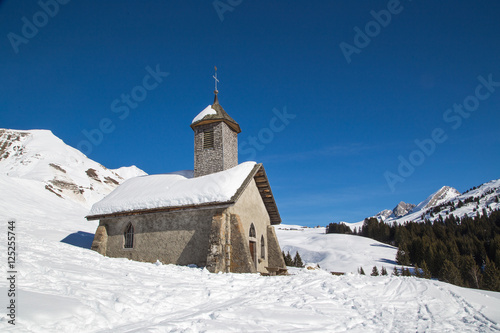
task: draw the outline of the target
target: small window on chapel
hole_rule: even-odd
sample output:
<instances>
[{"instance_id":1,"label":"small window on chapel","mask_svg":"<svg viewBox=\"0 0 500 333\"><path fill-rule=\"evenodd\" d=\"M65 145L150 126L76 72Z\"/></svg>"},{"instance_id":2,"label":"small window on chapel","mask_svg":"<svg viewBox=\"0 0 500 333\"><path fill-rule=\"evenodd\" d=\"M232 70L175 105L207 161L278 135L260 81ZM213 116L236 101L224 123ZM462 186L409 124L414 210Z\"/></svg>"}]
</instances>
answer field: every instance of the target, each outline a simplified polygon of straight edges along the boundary
<instances>
[{"instance_id":1,"label":"small window on chapel","mask_svg":"<svg viewBox=\"0 0 500 333\"><path fill-rule=\"evenodd\" d=\"M132 225L133 224L129 224L127 228L124 232L124 248L133 248L134 229Z\"/></svg>"},{"instance_id":2,"label":"small window on chapel","mask_svg":"<svg viewBox=\"0 0 500 333\"><path fill-rule=\"evenodd\" d=\"M264 259L265 259L265 240L262 234L261 239L261 258Z\"/></svg>"},{"instance_id":3,"label":"small window on chapel","mask_svg":"<svg viewBox=\"0 0 500 333\"><path fill-rule=\"evenodd\" d=\"M249 237L254 238L256 237L256 233L255 228L253 223L252 223L249 230Z\"/></svg>"},{"instance_id":4,"label":"small window on chapel","mask_svg":"<svg viewBox=\"0 0 500 333\"><path fill-rule=\"evenodd\" d=\"M203 148L205 149L209 149L214 148L214 131L215 130L212 129L204 131L203 142Z\"/></svg>"}]
</instances>

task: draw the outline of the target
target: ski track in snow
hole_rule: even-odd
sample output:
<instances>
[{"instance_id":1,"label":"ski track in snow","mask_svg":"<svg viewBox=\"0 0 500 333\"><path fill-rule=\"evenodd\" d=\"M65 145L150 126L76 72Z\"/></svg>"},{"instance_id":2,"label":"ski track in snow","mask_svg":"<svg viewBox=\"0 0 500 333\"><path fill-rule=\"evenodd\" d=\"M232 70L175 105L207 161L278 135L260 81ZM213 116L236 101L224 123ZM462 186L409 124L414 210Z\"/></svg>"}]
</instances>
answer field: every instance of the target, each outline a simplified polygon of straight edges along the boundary
<instances>
[{"instance_id":1,"label":"ski track in snow","mask_svg":"<svg viewBox=\"0 0 500 333\"><path fill-rule=\"evenodd\" d=\"M375 277L355 275L335 276L320 270L311 271L294 269L291 276L263 277L253 274L212 274L203 269L135 262L124 259L107 258L89 250L58 242L48 241L23 231L20 236L18 288L20 292L18 322L15 328L7 324L4 317L0 322L0 331L5 332L204 332L232 331L255 332L285 331L316 332L320 331L339 332L475 332L479 331L488 332L500 331L498 324L481 313L482 307L469 302L461 295L464 289L435 281L401 277ZM498 308L500 300L483 295ZM3 280L0 292L3 297L7 294ZM468 289L467 293L480 293ZM5 255L0 260L5 261Z\"/></svg>"}]
</instances>

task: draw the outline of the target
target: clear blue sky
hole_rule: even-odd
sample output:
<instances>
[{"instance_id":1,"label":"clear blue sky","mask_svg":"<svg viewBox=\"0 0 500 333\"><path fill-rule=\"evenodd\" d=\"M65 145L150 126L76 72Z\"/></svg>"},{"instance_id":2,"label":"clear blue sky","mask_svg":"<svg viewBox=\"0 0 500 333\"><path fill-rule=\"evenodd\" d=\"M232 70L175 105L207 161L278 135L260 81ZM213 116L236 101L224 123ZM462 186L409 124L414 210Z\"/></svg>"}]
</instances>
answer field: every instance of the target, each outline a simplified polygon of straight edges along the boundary
<instances>
[{"instance_id":1,"label":"clear blue sky","mask_svg":"<svg viewBox=\"0 0 500 333\"><path fill-rule=\"evenodd\" d=\"M284 222L314 226L342 220L355 222L384 209L391 209L401 200L416 204L445 184L462 191L500 176L500 2L491 0L477 1L283 1L229 0L213 1L128 1L58 0L42 0L43 7L36 1L5 0L0 2L0 127L18 129L49 129L69 145L82 148L89 157L110 168L134 164L151 174L193 168L193 132L189 126L193 118L213 100L213 66L219 67L219 102L241 126L240 143L246 143L244 154L240 149L240 161L252 159L264 163ZM94 133L97 144L85 145L84 130ZM289 115L285 122L275 116L285 110ZM147 71L158 71L157 82ZM102 140L95 134L97 129L102 132ZM415 140L424 143L420 149Z\"/></svg>"}]
</instances>

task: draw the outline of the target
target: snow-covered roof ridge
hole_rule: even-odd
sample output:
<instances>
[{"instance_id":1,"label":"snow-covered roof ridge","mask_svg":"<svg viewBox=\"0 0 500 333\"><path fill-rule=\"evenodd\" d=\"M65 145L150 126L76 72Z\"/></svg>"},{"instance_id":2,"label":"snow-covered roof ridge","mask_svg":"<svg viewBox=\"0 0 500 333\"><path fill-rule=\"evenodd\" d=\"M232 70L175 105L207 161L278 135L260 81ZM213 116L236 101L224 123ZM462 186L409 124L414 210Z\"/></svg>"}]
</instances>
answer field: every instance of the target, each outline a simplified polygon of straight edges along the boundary
<instances>
[{"instance_id":1,"label":"snow-covered roof ridge","mask_svg":"<svg viewBox=\"0 0 500 333\"><path fill-rule=\"evenodd\" d=\"M185 172L145 176L129 179L102 200L93 205L88 217L99 216L118 213L187 206L230 203L234 200L240 189L244 185L256 166L257 162L246 162L227 170L191 179Z\"/></svg>"}]
</instances>

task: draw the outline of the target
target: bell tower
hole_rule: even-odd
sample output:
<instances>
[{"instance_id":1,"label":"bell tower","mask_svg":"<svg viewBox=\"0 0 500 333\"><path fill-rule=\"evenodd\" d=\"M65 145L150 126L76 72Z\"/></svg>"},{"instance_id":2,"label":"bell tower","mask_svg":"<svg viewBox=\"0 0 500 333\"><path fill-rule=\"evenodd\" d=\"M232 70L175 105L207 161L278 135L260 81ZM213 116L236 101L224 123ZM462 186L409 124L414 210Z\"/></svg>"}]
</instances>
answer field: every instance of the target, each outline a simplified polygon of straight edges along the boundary
<instances>
[{"instance_id":1,"label":"bell tower","mask_svg":"<svg viewBox=\"0 0 500 333\"><path fill-rule=\"evenodd\" d=\"M214 75L215 83L215 95L213 104L208 106L193 119L191 126L194 132L194 177L202 176L228 169L238 165L238 134L241 130L237 122L232 119L226 112L219 103L218 98L217 81L217 68Z\"/></svg>"}]
</instances>

